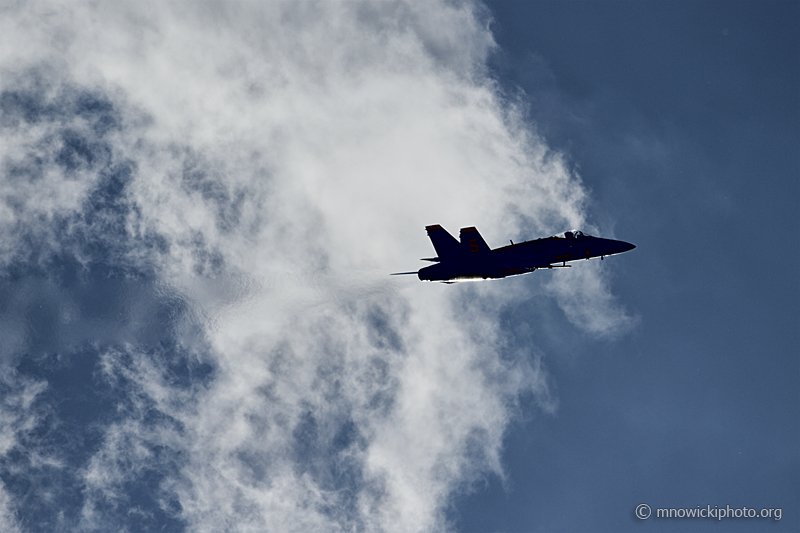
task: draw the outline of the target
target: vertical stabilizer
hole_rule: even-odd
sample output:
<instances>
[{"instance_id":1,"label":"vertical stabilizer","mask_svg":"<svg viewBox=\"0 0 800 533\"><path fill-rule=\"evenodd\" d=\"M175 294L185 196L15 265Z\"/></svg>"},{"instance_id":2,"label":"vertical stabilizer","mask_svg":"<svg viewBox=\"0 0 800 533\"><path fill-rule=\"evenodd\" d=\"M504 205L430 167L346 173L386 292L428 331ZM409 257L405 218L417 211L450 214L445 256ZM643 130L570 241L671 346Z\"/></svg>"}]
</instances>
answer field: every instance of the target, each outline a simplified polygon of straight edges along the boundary
<instances>
[{"instance_id":1,"label":"vertical stabilizer","mask_svg":"<svg viewBox=\"0 0 800 533\"><path fill-rule=\"evenodd\" d=\"M432 225L426 227L428 235L431 240L440 261L454 260L458 258L461 252L460 246L457 240L439 225Z\"/></svg>"},{"instance_id":2,"label":"vertical stabilizer","mask_svg":"<svg viewBox=\"0 0 800 533\"><path fill-rule=\"evenodd\" d=\"M464 254L483 253L491 252L491 250L475 227L469 227L460 229L460 245Z\"/></svg>"}]
</instances>

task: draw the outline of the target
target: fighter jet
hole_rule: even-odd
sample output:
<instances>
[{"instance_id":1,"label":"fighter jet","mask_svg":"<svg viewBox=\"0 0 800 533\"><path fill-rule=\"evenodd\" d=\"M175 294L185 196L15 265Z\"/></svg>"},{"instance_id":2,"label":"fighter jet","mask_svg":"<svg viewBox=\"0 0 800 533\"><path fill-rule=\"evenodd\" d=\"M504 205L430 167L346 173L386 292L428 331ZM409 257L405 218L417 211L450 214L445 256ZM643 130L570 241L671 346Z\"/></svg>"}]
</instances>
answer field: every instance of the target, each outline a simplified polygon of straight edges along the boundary
<instances>
[{"instance_id":1,"label":"fighter jet","mask_svg":"<svg viewBox=\"0 0 800 533\"><path fill-rule=\"evenodd\" d=\"M439 225L426 226L427 233L437 253L437 257L421 259L437 263L414 272L401 272L392 275L417 274L420 280L451 283L463 280L496 279L528 273L545 268L570 267L567 262L598 257L602 259L606 256L626 252L636 247L632 244L622 241L594 237L579 231L568 231L559 235L513 244L491 250L475 227L461 228L460 233L460 242Z\"/></svg>"}]
</instances>

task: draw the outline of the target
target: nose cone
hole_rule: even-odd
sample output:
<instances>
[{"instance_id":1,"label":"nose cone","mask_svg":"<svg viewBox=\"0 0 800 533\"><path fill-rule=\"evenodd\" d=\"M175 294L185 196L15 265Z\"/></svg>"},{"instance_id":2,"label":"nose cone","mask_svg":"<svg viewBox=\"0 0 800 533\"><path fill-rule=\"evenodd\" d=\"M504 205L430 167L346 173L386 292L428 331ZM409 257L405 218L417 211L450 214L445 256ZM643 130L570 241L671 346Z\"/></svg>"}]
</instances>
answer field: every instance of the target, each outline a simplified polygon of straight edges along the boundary
<instances>
[{"instance_id":1,"label":"nose cone","mask_svg":"<svg viewBox=\"0 0 800 533\"><path fill-rule=\"evenodd\" d=\"M596 251L593 256L597 255L601 256L617 254L631 250L635 248L633 244L623 241L608 239L598 240L598 246L592 250Z\"/></svg>"}]
</instances>

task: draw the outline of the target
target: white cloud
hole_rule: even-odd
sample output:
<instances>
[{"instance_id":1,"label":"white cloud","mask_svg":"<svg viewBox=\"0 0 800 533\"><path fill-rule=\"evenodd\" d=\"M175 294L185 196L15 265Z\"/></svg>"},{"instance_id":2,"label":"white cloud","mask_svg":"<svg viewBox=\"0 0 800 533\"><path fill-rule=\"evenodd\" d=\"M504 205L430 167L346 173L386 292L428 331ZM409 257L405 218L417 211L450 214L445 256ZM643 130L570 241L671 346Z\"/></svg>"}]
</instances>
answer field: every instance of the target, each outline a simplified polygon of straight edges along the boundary
<instances>
[{"instance_id":1,"label":"white cloud","mask_svg":"<svg viewBox=\"0 0 800 533\"><path fill-rule=\"evenodd\" d=\"M101 3L80 5L39 3L7 9L0 31L0 69L9 76L3 88L24 90L34 68L44 79L43 101L72 102L64 87L86 88L112 101L121 127L101 134L83 117L6 125L4 162L27 161L37 149L46 170L35 182L0 183L4 209L0 222L9 258L24 257L14 233L21 224L52 249L67 249L89 263L86 241L107 239L112 261L152 268L160 296L178 299L190 308L171 322L180 348L213 367L211 378L178 388L160 354L131 347L102 356L103 380L118 384L133 406L105 430L102 446L85 468L84 528L101 527L100 503L118 500L125 482L148 468L162 468L159 486L166 510L197 531L327 531L355 529L413 531L446 528L444 510L451 496L489 471L502 476L502 441L520 395L533 393L544 410L555 409L539 359L498 339L498 310L508 298L499 283L479 288L434 285L387 278L387 272L414 267L417 258L431 255L423 226L438 222L453 230L474 223L494 245L509 237L582 226L584 190L562 160L531 133L485 75L485 58L494 45L481 8L470 3L432 2ZM608 305L609 292L597 270L584 270L579 285L552 285L568 315L594 333L616 328L625 317ZM67 128L109 150L103 164L84 163L70 173L57 163ZM132 169L98 222L86 198L103 182L102 169L115 164ZM128 332L148 321L149 297L131 300L122 344L137 336ZM54 220L70 220L67 234L89 237L62 242ZM181 458L152 463L156 447ZM151 421L148 409L164 415Z\"/></svg>"},{"instance_id":2,"label":"white cloud","mask_svg":"<svg viewBox=\"0 0 800 533\"><path fill-rule=\"evenodd\" d=\"M2 530L11 533L16 533L23 530L19 527L18 521L14 517L12 501L4 486L0 486L0 526Z\"/></svg>"},{"instance_id":3,"label":"white cloud","mask_svg":"<svg viewBox=\"0 0 800 533\"><path fill-rule=\"evenodd\" d=\"M590 265L573 264L577 266L557 277L553 277L546 286L547 291L555 296L560 308L564 311L568 319L574 324L590 334L608 338L613 338L629 331L639 323L639 317L628 313L625 309L621 307L610 292L606 275L597 261Z\"/></svg>"},{"instance_id":4,"label":"white cloud","mask_svg":"<svg viewBox=\"0 0 800 533\"><path fill-rule=\"evenodd\" d=\"M40 421L40 414L33 406L35 400L47 387L46 383L23 377L7 367L3 360L3 376L0 386L3 392L0 402L0 457L6 457L12 449L20 445L26 434L34 430ZM15 503L4 482L0 479L0 529L11 532L22 531L19 521L15 515ZM25 450L24 461L34 463L47 462L47 459L40 456L37 450Z\"/></svg>"}]
</instances>

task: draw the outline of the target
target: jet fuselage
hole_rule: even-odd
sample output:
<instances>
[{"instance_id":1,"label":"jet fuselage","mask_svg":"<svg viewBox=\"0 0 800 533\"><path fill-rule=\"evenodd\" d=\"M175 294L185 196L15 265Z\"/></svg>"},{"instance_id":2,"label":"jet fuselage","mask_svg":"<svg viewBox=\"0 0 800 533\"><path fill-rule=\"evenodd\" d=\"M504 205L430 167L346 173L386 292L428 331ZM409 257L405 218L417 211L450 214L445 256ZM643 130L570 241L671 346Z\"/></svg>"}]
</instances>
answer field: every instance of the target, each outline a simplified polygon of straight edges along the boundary
<instances>
[{"instance_id":1,"label":"jet fuselage","mask_svg":"<svg viewBox=\"0 0 800 533\"><path fill-rule=\"evenodd\" d=\"M427 230L440 257L431 259L439 263L417 271L420 280L435 281L459 281L457 280L500 278L527 273L542 268L551 268L565 266L567 262L622 253L636 247L627 242L590 236L579 232L566 232L563 237L556 236L513 244L492 250L488 248L475 228L464 228L461 232L461 243L452 238L441 226L427 226Z\"/></svg>"}]
</instances>

